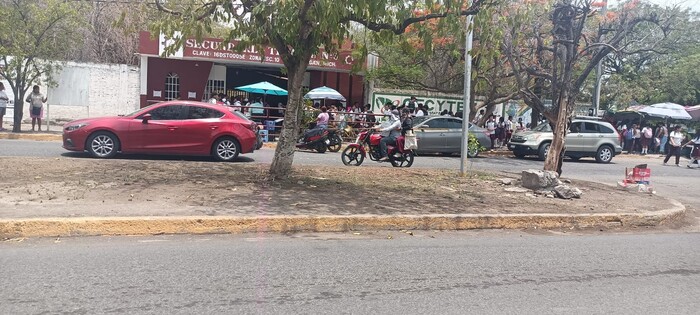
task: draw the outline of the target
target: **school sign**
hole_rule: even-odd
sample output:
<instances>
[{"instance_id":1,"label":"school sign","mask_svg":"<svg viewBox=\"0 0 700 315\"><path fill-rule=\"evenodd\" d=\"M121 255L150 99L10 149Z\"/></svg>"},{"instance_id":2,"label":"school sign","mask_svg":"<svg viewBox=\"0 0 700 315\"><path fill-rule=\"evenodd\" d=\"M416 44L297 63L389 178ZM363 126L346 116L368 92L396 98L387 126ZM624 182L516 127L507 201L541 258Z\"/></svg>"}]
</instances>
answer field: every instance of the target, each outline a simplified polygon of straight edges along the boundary
<instances>
[{"instance_id":1,"label":"school sign","mask_svg":"<svg viewBox=\"0 0 700 315\"><path fill-rule=\"evenodd\" d=\"M415 96L418 103L422 103L428 107L429 114L436 115L445 110L451 111L454 113L459 112L463 110L463 99L456 97L432 96L426 96L381 92L376 92L372 94L372 110L375 112L382 108L385 103L390 102L395 105L399 106L409 100L411 96Z\"/></svg>"}]
</instances>

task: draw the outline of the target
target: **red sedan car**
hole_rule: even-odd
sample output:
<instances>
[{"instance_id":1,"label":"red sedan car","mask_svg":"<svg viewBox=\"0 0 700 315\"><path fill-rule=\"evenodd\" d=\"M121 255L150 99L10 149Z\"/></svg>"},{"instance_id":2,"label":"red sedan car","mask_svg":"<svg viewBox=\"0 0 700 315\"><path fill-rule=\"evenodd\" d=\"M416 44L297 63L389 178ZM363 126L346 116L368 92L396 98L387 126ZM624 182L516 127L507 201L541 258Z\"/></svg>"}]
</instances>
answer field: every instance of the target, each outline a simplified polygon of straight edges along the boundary
<instances>
[{"instance_id":1,"label":"red sedan car","mask_svg":"<svg viewBox=\"0 0 700 315\"><path fill-rule=\"evenodd\" d=\"M182 101L170 101L149 106L126 116L83 119L70 122L64 126L63 137L63 148L73 151L87 151L93 156L99 158L112 158L119 152L126 154L209 155L221 161L232 161L240 154L252 152L260 147L256 124L240 113L223 106L200 102Z\"/></svg>"}]
</instances>

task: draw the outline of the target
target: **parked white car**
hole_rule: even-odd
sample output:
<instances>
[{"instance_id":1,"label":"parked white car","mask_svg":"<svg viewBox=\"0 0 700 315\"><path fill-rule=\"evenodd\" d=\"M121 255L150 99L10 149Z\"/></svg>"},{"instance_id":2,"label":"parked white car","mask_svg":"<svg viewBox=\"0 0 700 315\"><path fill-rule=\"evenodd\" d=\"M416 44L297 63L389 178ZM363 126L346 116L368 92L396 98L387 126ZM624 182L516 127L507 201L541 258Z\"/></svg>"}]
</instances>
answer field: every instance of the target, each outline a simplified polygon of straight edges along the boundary
<instances>
[{"instance_id":1,"label":"parked white car","mask_svg":"<svg viewBox=\"0 0 700 315\"><path fill-rule=\"evenodd\" d=\"M614 127L610 123L594 118L577 118L572 120L565 142L565 156L575 160L585 157L594 157L598 163L609 163L614 157L622 152L621 141L621 137ZM537 155L540 160L545 160L551 143L553 138L553 134L551 128L548 123L543 123L534 128L533 130L517 132L512 137L508 147L516 157L520 158L530 155Z\"/></svg>"}]
</instances>

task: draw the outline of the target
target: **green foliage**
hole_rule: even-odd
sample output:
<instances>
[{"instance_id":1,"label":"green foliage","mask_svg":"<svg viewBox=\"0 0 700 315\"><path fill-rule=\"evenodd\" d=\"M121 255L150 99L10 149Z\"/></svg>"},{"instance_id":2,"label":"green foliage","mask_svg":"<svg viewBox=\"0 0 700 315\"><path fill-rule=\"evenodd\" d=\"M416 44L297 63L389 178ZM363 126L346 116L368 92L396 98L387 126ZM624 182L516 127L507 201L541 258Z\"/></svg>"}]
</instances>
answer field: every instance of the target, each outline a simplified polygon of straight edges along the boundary
<instances>
[{"instance_id":1,"label":"green foliage","mask_svg":"<svg viewBox=\"0 0 700 315\"><path fill-rule=\"evenodd\" d=\"M477 152L482 152L487 150L487 148L483 147L478 140L478 139L473 133L469 133L468 148L470 152L474 150L475 149L479 151Z\"/></svg>"},{"instance_id":2,"label":"green foliage","mask_svg":"<svg viewBox=\"0 0 700 315\"><path fill-rule=\"evenodd\" d=\"M269 46L276 49L287 70L289 98L282 134L270 169L272 178L283 176L291 171L294 146L302 118L302 82L311 57L323 50L332 56L347 48L347 39L353 40L354 31L363 27L368 31L367 35L375 42L391 42L395 35L403 34L409 26L414 27L426 46L430 45L431 36L444 36L459 27L456 22L461 15L476 14L475 10L464 11L471 3L473 9L490 0L415 0L411 1L399 0L296 0L274 1L246 0L235 1L225 0L156 0L156 4L165 14L154 22L151 29L155 35L161 33L174 40L174 45L168 48L170 53L183 45L185 38L194 37L201 39L205 33L211 33L216 24L231 27L226 40L241 40L235 49L240 51L254 47L263 54L262 47ZM363 58L368 50L362 42L356 42L354 56ZM430 28L433 24L428 21L434 21L437 28Z\"/></svg>"},{"instance_id":3,"label":"green foliage","mask_svg":"<svg viewBox=\"0 0 700 315\"><path fill-rule=\"evenodd\" d=\"M49 85L56 83L52 81L52 74L62 65L58 60L63 57L65 51L80 43L80 36L73 31L80 26L81 21L80 16L82 7L80 3L57 0L8 0L0 2L0 12L4 13L0 21L0 29L4 30L0 35L0 62L5 66L0 68L0 76L7 80L15 96L15 123L13 131L18 133L23 112L23 101L25 93L32 85L41 83L41 79L46 79Z\"/></svg>"}]
</instances>

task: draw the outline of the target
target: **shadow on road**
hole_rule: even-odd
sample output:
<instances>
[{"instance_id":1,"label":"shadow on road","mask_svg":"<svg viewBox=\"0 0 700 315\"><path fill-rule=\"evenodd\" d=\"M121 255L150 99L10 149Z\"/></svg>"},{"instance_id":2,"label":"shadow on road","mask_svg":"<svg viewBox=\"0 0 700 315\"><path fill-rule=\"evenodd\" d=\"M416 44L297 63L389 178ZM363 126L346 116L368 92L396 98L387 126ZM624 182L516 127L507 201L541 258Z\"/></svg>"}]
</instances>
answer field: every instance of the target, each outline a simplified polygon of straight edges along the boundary
<instances>
[{"instance_id":1,"label":"shadow on road","mask_svg":"<svg viewBox=\"0 0 700 315\"><path fill-rule=\"evenodd\" d=\"M155 155L133 154L118 154L112 159L123 160L137 160L160 161L184 161L207 162L219 162L208 156L190 156L168 155ZM87 152L65 152L60 155L64 157L86 159L93 159ZM248 163L255 162L255 160L249 157L244 156L240 156L233 162L240 163Z\"/></svg>"}]
</instances>

